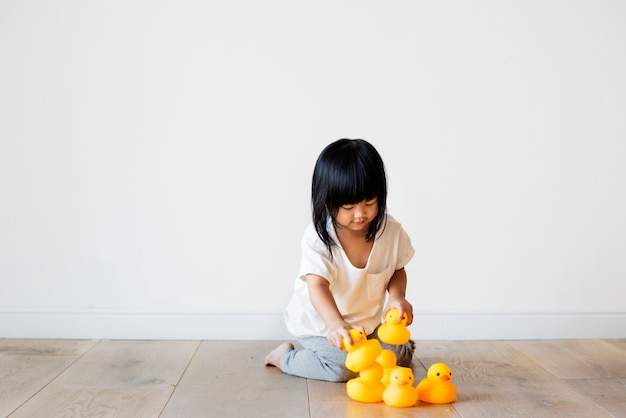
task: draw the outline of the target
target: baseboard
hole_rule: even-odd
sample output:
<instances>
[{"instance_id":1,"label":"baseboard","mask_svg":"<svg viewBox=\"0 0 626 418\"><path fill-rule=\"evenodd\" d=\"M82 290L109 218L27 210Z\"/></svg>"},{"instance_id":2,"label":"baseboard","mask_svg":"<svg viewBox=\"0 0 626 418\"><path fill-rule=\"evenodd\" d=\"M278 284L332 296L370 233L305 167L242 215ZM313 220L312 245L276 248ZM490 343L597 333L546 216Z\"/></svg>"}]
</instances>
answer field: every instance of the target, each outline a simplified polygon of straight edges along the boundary
<instances>
[{"instance_id":1,"label":"baseboard","mask_svg":"<svg viewBox=\"0 0 626 418\"><path fill-rule=\"evenodd\" d=\"M276 340L293 339L285 330L281 312L213 312L179 313L96 311L5 311L0 311L0 338L113 339L213 340ZM485 340L626 338L626 311L522 311L514 312L492 311L488 312L466 311L415 311L414 323L410 327L412 338L419 340Z\"/></svg>"},{"instance_id":2,"label":"baseboard","mask_svg":"<svg viewBox=\"0 0 626 418\"><path fill-rule=\"evenodd\" d=\"M125 312L108 311L80 311L64 312L58 311L16 312L0 311L0 337L10 338L100 339L169 340L265 340L290 338L282 321L282 314L277 312Z\"/></svg>"},{"instance_id":3,"label":"baseboard","mask_svg":"<svg viewBox=\"0 0 626 418\"><path fill-rule=\"evenodd\" d=\"M484 312L474 311L416 312L415 317L411 330L412 337L417 339L452 340L489 340L552 339L584 339L603 338L607 339L626 338L626 311L620 310L609 311L605 310L563 311L490 311Z\"/></svg>"}]
</instances>

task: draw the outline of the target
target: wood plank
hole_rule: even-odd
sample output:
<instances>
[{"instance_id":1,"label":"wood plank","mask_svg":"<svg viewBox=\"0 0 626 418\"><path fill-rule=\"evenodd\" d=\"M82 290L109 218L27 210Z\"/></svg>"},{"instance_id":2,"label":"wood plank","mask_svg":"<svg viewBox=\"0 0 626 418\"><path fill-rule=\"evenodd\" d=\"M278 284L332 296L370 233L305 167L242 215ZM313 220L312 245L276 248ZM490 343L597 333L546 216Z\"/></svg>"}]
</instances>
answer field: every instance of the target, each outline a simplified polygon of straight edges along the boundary
<instances>
[{"instance_id":1,"label":"wood plank","mask_svg":"<svg viewBox=\"0 0 626 418\"><path fill-rule=\"evenodd\" d=\"M122 417L155 416L163 409L198 346L200 342L154 341L102 341L74 363L62 374L38 393L15 413L14 417L53 416L108 416Z\"/></svg>"},{"instance_id":2,"label":"wood plank","mask_svg":"<svg viewBox=\"0 0 626 418\"><path fill-rule=\"evenodd\" d=\"M180 378L200 343L196 341L102 341L73 365L61 376L53 382L53 386L59 388L96 389L161 389L172 390Z\"/></svg>"},{"instance_id":3,"label":"wood plank","mask_svg":"<svg viewBox=\"0 0 626 418\"><path fill-rule=\"evenodd\" d=\"M527 355L559 379L611 378L626 378L626 356L623 351L618 345L609 343L605 340L577 340L565 341L556 340L552 341L518 341L509 343Z\"/></svg>"},{"instance_id":4,"label":"wood plank","mask_svg":"<svg viewBox=\"0 0 626 418\"><path fill-rule=\"evenodd\" d=\"M170 391L160 390L130 389L80 389L52 388L46 390L19 409L10 418L57 417L75 417L122 418L157 417L170 396Z\"/></svg>"},{"instance_id":5,"label":"wood plank","mask_svg":"<svg viewBox=\"0 0 626 418\"><path fill-rule=\"evenodd\" d=\"M24 403L55 378L74 362L78 359L78 355L40 355L10 354L0 351L0 416L4 417Z\"/></svg>"},{"instance_id":6,"label":"wood plank","mask_svg":"<svg viewBox=\"0 0 626 418\"><path fill-rule=\"evenodd\" d=\"M184 416L191 417L252 417L256 418L271 417L309 417L306 380L284 374L277 368L264 366L265 355L279 344L279 342L265 341L207 341L202 343L162 415L163 418Z\"/></svg>"},{"instance_id":7,"label":"wood plank","mask_svg":"<svg viewBox=\"0 0 626 418\"><path fill-rule=\"evenodd\" d=\"M605 411L615 417L622 417L626 416L626 379L621 378L619 379L592 379L572 380L566 381L582 395L591 399Z\"/></svg>"},{"instance_id":8,"label":"wood plank","mask_svg":"<svg viewBox=\"0 0 626 418\"><path fill-rule=\"evenodd\" d=\"M626 355L626 339L614 339L612 340L604 340L608 343L617 347L621 350L623 351L624 355Z\"/></svg>"},{"instance_id":9,"label":"wood plank","mask_svg":"<svg viewBox=\"0 0 626 418\"><path fill-rule=\"evenodd\" d=\"M453 407L463 416L500 417L534 416L539 417L564 416L573 417L595 417L607 415L599 407L566 384L550 375L542 368L506 342L488 341L444 342L431 342L417 341L416 356L426 369L436 362L442 362L449 365L453 373L453 382L457 387L458 395ZM425 376L416 376L417 381Z\"/></svg>"},{"instance_id":10,"label":"wood plank","mask_svg":"<svg viewBox=\"0 0 626 418\"><path fill-rule=\"evenodd\" d=\"M65 340L43 339L0 339L0 353L15 354L42 355L81 355L85 353L94 346L98 344L99 340Z\"/></svg>"}]
</instances>

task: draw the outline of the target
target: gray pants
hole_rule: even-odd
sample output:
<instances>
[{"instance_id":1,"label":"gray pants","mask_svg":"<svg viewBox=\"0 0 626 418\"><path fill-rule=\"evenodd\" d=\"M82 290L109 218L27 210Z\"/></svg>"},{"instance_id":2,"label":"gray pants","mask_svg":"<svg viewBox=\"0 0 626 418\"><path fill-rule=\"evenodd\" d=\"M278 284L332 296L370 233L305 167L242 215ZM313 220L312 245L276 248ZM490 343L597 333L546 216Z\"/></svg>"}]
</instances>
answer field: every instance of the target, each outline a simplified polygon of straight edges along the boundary
<instances>
[{"instance_id":1,"label":"gray pants","mask_svg":"<svg viewBox=\"0 0 626 418\"><path fill-rule=\"evenodd\" d=\"M282 355L280 361L280 368L285 373L305 378L335 382L345 382L356 377L358 373L353 372L346 368L345 364L347 353L332 346L325 337L309 337L298 340L304 349L288 349ZM389 345L381 341L382 348L393 352L397 356L397 366L410 367L414 351L409 341L403 345ZM377 328L367 339L377 338Z\"/></svg>"}]
</instances>

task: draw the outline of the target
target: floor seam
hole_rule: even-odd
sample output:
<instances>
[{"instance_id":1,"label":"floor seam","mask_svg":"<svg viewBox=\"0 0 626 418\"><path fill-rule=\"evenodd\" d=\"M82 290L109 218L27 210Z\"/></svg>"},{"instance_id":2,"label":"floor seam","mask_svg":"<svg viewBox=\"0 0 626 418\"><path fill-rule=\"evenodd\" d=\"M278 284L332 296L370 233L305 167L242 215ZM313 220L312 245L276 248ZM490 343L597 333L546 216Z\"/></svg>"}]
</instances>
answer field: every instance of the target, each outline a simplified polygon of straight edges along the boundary
<instances>
[{"instance_id":1,"label":"floor seam","mask_svg":"<svg viewBox=\"0 0 626 418\"><path fill-rule=\"evenodd\" d=\"M7 415L7 418L14 414L21 408L29 402L36 396L56 380L62 375L71 367L102 342L102 340L98 340L96 344L94 344L88 349L83 353L77 356L77 358L65 367L48 382L36 391L22 403ZM70 354L66 354L67 356L72 355ZM59 355L58 353L54 355Z\"/></svg>"},{"instance_id":2,"label":"floor seam","mask_svg":"<svg viewBox=\"0 0 626 418\"><path fill-rule=\"evenodd\" d=\"M177 391L182 380L186 374L191 364L195 358L202 344L202 341L199 341L195 349L177 381L176 382L174 387L159 414L159 417L161 417L176 392Z\"/></svg>"}]
</instances>

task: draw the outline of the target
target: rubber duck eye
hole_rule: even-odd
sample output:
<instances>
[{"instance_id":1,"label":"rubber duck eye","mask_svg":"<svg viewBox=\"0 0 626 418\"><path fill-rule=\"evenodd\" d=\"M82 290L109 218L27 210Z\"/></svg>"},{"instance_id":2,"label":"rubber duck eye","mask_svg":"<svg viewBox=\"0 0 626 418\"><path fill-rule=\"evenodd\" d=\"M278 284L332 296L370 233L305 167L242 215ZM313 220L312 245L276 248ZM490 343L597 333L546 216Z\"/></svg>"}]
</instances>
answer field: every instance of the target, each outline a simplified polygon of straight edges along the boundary
<instances>
[{"instance_id":1,"label":"rubber duck eye","mask_svg":"<svg viewBox=\"0 0 626 418\"><path fill-rule=\"evenodd\" d=\"M439 371L436 375L436 376L440 376L440 375Z\"/></svg>"}]
</instances>

